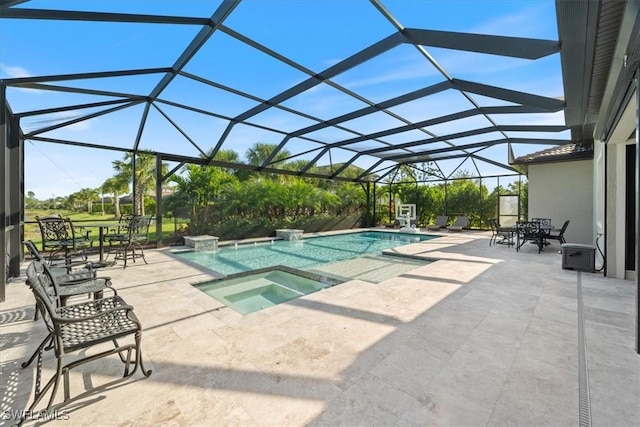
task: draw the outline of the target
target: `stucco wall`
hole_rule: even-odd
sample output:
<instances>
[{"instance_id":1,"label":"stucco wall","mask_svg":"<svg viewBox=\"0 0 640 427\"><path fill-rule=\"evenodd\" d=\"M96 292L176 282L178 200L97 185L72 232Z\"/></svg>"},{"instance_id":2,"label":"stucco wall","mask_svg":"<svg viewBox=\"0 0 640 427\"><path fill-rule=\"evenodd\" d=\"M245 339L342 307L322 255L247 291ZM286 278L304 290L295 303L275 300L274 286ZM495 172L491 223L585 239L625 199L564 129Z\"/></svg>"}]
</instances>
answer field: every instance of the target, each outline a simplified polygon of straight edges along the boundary
<instances>
[{"instance_id":1,"label":"stucco wall","mask_svg":"<svg viewBox=\"0 0 640 427\"><path fill-rule=\"evenodd\" d=\"M570 223L565 234L566 241L572 243L595 244L595 235L593 228L593 161L589 160L582 161L560 162L544 164L529 164L528 183L528 206L529 218L542 217L551 219L554 226L559 227L569 218Z\"/></svg>"}]
</instances>

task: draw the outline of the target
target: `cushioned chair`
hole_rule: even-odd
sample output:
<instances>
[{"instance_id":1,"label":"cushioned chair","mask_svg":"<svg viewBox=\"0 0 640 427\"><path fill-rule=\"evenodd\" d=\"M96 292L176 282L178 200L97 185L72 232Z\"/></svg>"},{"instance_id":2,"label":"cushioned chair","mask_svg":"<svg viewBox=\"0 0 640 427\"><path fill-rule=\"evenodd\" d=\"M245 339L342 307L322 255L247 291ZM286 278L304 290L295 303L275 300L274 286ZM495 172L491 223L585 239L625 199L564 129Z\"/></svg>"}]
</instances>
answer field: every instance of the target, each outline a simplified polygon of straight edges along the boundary
<instances>
[{"instance_id":1,"label":"cushioned chair","mask_svg":"<svg viewBox=\"0 0 640 427\"><path fill-rule=\"evenodd\" d=\"M469 228L469 221L468 217L464 216L460 216L458 217L457 217L455 222L452 226L447 226L447 230L450 231L454 231L458 232Z\"/></svg>"},{"instance_id":2,"label":"cushioned chair","mask_svg":"<svg viewBox=\"0 0 640 427\"><path fill-rule=\"evenodd\" d=\"M447 216L437 216L435 223L427 225L426 228L428 230L433 230L431 231L439 230L445 228L447 224L448 218Z\"/></svg>"}]
</instances>

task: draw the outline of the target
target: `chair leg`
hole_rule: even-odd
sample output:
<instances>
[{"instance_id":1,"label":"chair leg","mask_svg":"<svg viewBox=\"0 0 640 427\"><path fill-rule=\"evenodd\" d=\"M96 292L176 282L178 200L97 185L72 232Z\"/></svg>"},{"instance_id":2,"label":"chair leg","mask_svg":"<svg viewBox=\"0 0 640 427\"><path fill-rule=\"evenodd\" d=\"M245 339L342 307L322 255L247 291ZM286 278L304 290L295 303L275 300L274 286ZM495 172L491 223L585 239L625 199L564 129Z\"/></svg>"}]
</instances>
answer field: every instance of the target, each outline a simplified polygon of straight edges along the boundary
<instances>
[{"instance_id":1,"label":"chair leg","mask_svg":"<svg viewBox=\"0 0 640 427\"><path fill-rule=\"evenodd\" d=\"M22 368L25 368L31 364L38 354L40 354L43 349L47 346L47 343L51 343L53 341L53 337L51 334L44 338L44 339L41 343L36 349L29 359L21 364Z\"/></svg>"},{"instance_id":2,"label":"chair leg","mask_svg":"<svg viewBox=\"0 0 640 427\"><path fill-rule=\"evenodd\" d=\"M132 376L139 366L143 374L147 377L151 376L152 370L145 370L142 358L141 343L141 332L137 332L135 336L136 352L136 358L135 367L131 374Z\"/></svg>"},{"instance_id":3,"label":"chair leg","mask_svg":"<svg viewBox=\"0 0 640 427\"><path fill-rule=\"evenodd\" d=\"M145 257L143 247L141 245L137 245L139 249L140 252L139 257L141 257L146 265L147 264L148 264Z\"/></svg>"},{"instance_id":4,"label":"chair leg","mask_svg":"<svg viewBox=\"0 0 640 427\"><path fill-rule=\"evenodd\" d=\"M35 396L34 401L25 413L31 413L33 410L42 399L47 391L53 386L52 393L47 406L45 410L49 410L53 404L59 384L60 378L62 375L62 358L58 358L56 374L48 382L42 390L38 390L40 385L41 368L42 364L41 360L42 354L42 350L39 355L38 365L38 369L35 388ZM25 419L23 418L19 424L20 425L24 424Z\"/></svg>"}]
</instances>

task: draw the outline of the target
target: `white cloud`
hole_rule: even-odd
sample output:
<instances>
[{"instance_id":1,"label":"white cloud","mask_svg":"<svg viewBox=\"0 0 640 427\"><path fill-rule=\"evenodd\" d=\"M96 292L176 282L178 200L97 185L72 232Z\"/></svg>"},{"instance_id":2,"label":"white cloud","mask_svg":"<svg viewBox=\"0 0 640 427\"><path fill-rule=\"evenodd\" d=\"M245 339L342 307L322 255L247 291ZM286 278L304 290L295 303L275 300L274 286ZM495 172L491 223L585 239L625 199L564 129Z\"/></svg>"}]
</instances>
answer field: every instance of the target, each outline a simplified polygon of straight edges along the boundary
<instances>
[{"instance_id":1,"label":"white cloud","mask_svg":"<svg viewBox=\"0 0 640 427\"><path fill-rule=\"evenodd\" d=\"M34 75L27 70L19 66L11 66L1 63L0 64L0 74L1 74L9 78L13 78L30 77Z\"/></svg>"},{"instance_id":2,"label":"white cloud","mask_svg":"<svg viewBox=\"0 0 640 427\"><path fill-rule=\"evenodd\" d=\"M540 4L530 3L533 5L515 13L498 17L493 20L483 23L476 27L470 28L468 32L480 34L505 35L516 37L521 37L540 38L541 23L545 22L548 17L540 16L547 11Z\"/></svg>"},{"instance_id":3,"label":"white cloud","mask_svg":"<svg viewBox=\"0 0 640 427\"><path fill-rule=\"evenodd\" d=\"M69 121L81 116L80 115L67 112L57 112L34 118L33 120L23 120L22 128L27 131L31 131L50 126L51 126ZM86 131L91 129L90 119L65 126L60 129L76 132Z\"/></svg>"},{"instance_id":4,"label":"white cloud","mask_svg":"<svg viewBox=\"0 0 640 427\"><path fill-rule=\"evenodd\" d=\"M7 78L15 78L32 77L33 75L31 72L24 68L19 66L9 66L5 64L0 63L0 77ZM39 95L43 93L41 90L27 89L18 87L13 90L19 91L26 94Z\"/></svg>"}]
</instances>

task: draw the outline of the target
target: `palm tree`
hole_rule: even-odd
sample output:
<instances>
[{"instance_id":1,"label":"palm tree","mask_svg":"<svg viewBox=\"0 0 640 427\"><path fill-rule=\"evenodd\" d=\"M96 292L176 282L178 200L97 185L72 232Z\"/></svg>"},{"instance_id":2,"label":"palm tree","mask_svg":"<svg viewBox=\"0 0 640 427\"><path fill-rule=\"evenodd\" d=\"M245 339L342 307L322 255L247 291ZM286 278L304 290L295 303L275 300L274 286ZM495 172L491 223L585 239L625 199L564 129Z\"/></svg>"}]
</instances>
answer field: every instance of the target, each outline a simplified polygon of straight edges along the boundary
<instances>
[{"instance_id":1,"label":"palm tree","mask_svg":"<svg viewBox=\"0 0 640 427\"><path fill-rule=\"evenodd\" d=\"M208 208L211 203L217 201L220 196L221 190L224 185L238 180L234 176L222 168L211 166L202 166L190 164L183 167L183 174L171 176L171 180L177 184L177 188L174 198L180 201L185 205L190 207L190 216L193 232L201 233L207 218ZM201 208L202 215L198 219L197 212L197 208Z\"/></svg>"},{"instance_id":2,"label":"palm tree","mask_svg":"<svg viewBox=\"0 0 640 427\"><path fill-rule=\"evenodd\" d=\"M93 201L99 198L99 194L98 190L89 188L84 188L79 191L74 193L69 196L69 201L75 206L82 205L86 203L88 213L92 213L92 205Z\"/></svg>"},{"instance_id":3,"label":"palm tree","mask_svg":"<svg viewBox=\"0 0 640 427\"><path fill-rule=\"evenodd\" d=\"M135 182L134 192L136 199L134 202L136 208L134 213L144 215L145 211L144 201L146 193L156 185L156 156L150 153L140 152L135 155L135 180L133 178L133 162L134 154L128 153L124 156L123 160L117 160L112 163L114 168L118 174L122 174L130 177L130 180ZM168 169L167 165L163 162L161 173L166 173Z\"/></svg>"},{"instance_id":4,"label":"palm tree","mask_svg":"<svg viewBox=\"0 0 640 427\"><path fill-rule=\"evenodd\" d=\"M101 187L103 193L113 194L113 200L114 210L115 216L119 218L121 216L119 200L121 194L126 194L129 190L129 177L123 174L117 174L105 180Z\"/></svg>"},{"instance_id":5,"label":"palm tree","mask_svg":"<svg viewBox=\"0 0 640 427\"><path fill-rule=\"evenodd\" d=\"M267 143L257 142L246 151L245 156L248 164L258 166L262 165L270 156L273 151L277 148L277 145ZM286 164L285 160L291 156L290 152L286 150L280 150L271 161L269 167L272 163L276 163L275 167L281 169L286 169ZM261 173L261 177L267 177L271 179L278 179L283 177L283 175Z\"/></svg>"}]
</instances>

